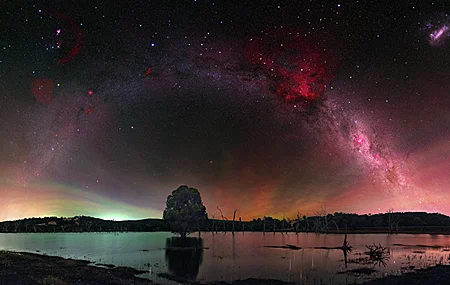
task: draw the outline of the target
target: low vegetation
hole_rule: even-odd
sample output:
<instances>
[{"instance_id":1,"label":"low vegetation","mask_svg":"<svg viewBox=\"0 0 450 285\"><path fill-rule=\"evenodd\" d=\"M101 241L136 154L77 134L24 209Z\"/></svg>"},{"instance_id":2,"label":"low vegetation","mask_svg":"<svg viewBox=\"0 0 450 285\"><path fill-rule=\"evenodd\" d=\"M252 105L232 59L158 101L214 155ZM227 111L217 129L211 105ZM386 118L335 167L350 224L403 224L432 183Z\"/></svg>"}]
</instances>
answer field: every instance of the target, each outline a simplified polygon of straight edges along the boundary
<instances>
[{"instance_id":1,"label":"low vegetation","mask_svg":"<svg viewBox=\"0 0 450 285\"><path fill-rule=\"evenodd\" d=\"M234 221L236 231L297 232L356 233L391 233L392 228L389 227L389 214L363 215L340 213L327 214L327 224L332 226L325 230L317 232L314 228L315 220L324 218L319 216L304 217L299 220L278 219L270 217L260 218L249 221ZM0 222L0 232L7 233L30 232L103 232L139 232L170 231L168 224L162 219L148 219L125 221L106 220L85 216L77 216L73 217L56 217L30 218L14 221L8 221ZM429 233L450 234L450 217L441 214L420 212L408 212L406 213L394 213L398 218L398 228L396 225L393 233ZM233 221L225 219L207 219L201 228L202 231L211 231L216 232L233 230Z\"/></svg>"}]
</instances>

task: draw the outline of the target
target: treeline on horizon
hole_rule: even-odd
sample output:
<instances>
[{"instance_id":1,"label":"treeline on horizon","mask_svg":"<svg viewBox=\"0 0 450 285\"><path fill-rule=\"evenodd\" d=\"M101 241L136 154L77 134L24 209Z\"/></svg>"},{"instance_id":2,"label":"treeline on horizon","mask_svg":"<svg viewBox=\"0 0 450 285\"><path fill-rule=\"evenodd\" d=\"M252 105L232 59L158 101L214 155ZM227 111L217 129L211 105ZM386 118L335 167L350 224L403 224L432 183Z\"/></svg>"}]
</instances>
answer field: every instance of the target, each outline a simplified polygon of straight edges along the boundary
<instances>
[{"instance_id":1,"label":"treeline on horizon","mask_svg":"<svg viewBox=\"0 0 450 285\"><path fill-rule=\"evenodd\" d=\"M327 233L404 233L450 233L450 217L437 213L415 212L395 212L391 212L373 215L369 214L362 215L337 212L333 214L326 214L308 217L304 216L293 219L280 219L269 217L258 218L251 221L231 221L224 218L220 220L216 219L208 219L200 230L207 232L227 232L231 231L238 232L246 231L263 232L304 232ZM124 221L105 220L86 216L77 216L72 218L56 217L30 218L13 221L0 222L0 232L5 233L33 232L37 233L46 232L142 232L171 231L164 219L148 219Z\"/></svg>"}]
</instances>

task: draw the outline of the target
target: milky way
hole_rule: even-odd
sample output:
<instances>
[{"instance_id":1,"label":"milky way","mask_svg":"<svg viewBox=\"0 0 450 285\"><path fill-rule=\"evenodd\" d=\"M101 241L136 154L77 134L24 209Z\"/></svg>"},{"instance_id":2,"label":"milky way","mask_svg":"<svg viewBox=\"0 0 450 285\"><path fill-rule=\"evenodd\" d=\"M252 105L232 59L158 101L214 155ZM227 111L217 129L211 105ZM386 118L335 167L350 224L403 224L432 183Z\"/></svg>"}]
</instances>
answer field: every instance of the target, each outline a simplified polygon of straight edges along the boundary
<instances>
[{"instance_id":1,"label":"milky way","mask_svg":"<svg viewBox=\"0 0 450 285\"><path fill-rule=\"evenodd\" d=\"M303 33L285 30L273 32L259 37L251 38L248 50L246 50L250 63L260 66L266 82L274 82L267 84L266 92L271 93L299 113L296 124L311 124L317 131L318 139L339 142L342 152L352 152L366 172L385 183L385 190L398 195L408 196L410 189L403 174L404 160L400 155L395 154L396 150L390 146L390 141L382 135L380 131L361 116L352 115L355 111L346 110L340 106L332 96L324 97L325 92L332 79L337 68L337 58L332 52L316 44L314 38L308 37Z\"/></svg>"},{"instance_id":2,"label":"milky way","mask_svg":"<svg viewBox=\"0 0 450 285\"><path fill-rule=\"evenodd\" d=\"M182 183L198 188L211 215L219 205L226 215L235 209L245 219L270 215L277 216L314 213L325 203L331 211L367 213L383 212L392 207L401 211L448 211L450 158L448 143L450 72L447 58L448 52L449 21L446 7L423 3L420 10L401 3L397 6L356 3L318 3L300 4L295 1L278 5L270 1L260 4L249 2L232 5L195 1L187 4L134 2L125 5L92 2L88 6L12 4L6 10L8 30L0 47L1 111L0 164L0 191L9 207L0 213L0 220L35 215L88 215L127 218L160 217L167 195Z\"/></svg>"}]
</instances>

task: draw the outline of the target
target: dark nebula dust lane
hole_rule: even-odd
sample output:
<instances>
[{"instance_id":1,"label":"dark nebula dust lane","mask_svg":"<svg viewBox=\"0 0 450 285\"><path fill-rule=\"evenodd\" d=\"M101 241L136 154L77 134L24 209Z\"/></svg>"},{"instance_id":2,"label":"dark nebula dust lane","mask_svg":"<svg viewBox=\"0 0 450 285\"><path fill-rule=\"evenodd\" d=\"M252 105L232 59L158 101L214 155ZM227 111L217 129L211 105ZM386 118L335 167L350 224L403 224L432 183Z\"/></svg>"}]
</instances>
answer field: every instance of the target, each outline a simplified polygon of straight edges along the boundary
<instances>
[{"instance_id":1,"label":"dark nebula dust lane","mask_svg":"<svg viewBox=\"0 0 450 285\"><path fill-rule=\"evenodd\" d=\"M56 4L50 1L5 4L0 24L4 31L0 44L0 192L5 205L0 212L0 220L37 216L91 215L102 218L121 219L160 217L168 194L183 183L199 189L209 213L214 216L218 205L227 215L235 209L244 220L265 216L296 216L297 210L306 215L313 214L324 205L332 212L377 213L392 208L399 211L428 211L449 214L450 182L450 85L449 6L445 3L424 1L415 5L408 3L364 3L325 1L299 4L295 1L230 2L190 1L131 2L123 4L95 1L81 5L71 1Z\"/></svg>"}]
</instances>

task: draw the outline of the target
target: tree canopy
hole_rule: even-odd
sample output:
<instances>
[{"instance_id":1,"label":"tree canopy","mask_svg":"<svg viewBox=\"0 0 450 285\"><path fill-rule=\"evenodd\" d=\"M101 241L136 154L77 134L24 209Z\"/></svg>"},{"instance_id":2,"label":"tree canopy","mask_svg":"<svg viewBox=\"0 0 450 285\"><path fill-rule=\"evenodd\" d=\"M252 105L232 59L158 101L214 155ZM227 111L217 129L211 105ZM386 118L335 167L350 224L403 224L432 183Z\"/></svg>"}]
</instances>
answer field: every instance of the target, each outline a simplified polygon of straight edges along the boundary
<instances>
[{"instance_id":1,"label":"tree canopy","mask_svg":"<svg viewBox=\"0 0 450 285\"><path fill-rule=\"evenodd\" d=\"M199 191L194 188L183 185L172 192L172 194L167 197L166 206L163 215L163 219L167 221L172 231L181 235L181 237L185 237L190 233L196 231L200 231L204 223L207 218L206 209L202 201Z\"/></svg>"}]
</instances>

